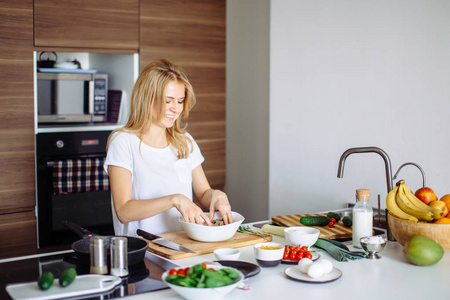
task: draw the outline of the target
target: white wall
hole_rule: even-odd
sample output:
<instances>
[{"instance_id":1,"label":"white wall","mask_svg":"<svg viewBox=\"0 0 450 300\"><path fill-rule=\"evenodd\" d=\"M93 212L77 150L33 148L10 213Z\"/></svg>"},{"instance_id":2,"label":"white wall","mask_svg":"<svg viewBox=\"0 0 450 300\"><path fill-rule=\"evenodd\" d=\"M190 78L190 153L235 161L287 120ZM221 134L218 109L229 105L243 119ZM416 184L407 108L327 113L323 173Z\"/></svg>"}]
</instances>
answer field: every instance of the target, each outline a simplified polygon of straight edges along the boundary
<instances>
[{"instance_id":1,"label":"white wall","mask_svg":"<svg viewBox=\"0 0 450 300\"><path fill-rule=\"evenodd\" d=\"M270 89L269 116L255 116L254 107L243 103L242 99L254 103L266 89L250 79L252 91L247 90L248 74L235 67L248 58L252 67L259 66L252 51L260 38L248 37L247 43L235 43L252 25L246 20L238 31L233 23L227 25L227 140L227 192L235 195L246 194L247 189L256 190L260 186L253 176L268 177L269 199L268 217L281 214L304 213L343 207L348 202L354 202L354 189L363 187L371 189L371 203L376 206L376 196L380 194L383 208L387 191L383 160L377 154L354 154L347 159L343 180L336 177L339 157L348 147L377 146L386 151L391 158L393 174L404 162L412 161L419 164L426 172L428 186L432 187L439 196L450 193L450 140L447 132L450 126L450 2L443 0L374 0L370 1L352 0L320 1L294 0L270 0ZM237 147L242 154L251 151L266 151L263 144L245 140L250 136L229 132L230 120L235 120L246 115L248 123L270 121L268 173L262 175L255 170L241 173L243 166L257 164L256 160L243 163L231 163L230 148ZM259 15L251 13L261 5L265 6L267 2L228 0L227 21L235 19L255 19ZM412 166L407 166L399 174L414 191L422 185L421 173ZM243 214L251 214L250 208L259 205L264 199L249 198ZM249 15L238 10L249 3L254 6ZM242 92L246 97L234 98Z\"/></svg>"},{"instance_id":2,"label":"white wall","mask_svg":"<svg viewBox=\"0 0 450 300\"><path fill-rule=\"evenodd\" d=\"M322 1L271 0L270 85L270 215L284 214L292 211L309 212L337 207L346 201L354 201L354 189L363 187L371 189L372 204L376 206L376 195L381 194L383 208L387 191L384 167L381 157L375 154L355 154L348 157L343 180L336 177L339 156L348 148L363 146L377 146L388 152L394 173L402 163L409 161L417 162L426 172L428 185L439 195L450 193L450 140L447 132L450 127L450 1L386 0L361 1L357 0ZM421 176L417 169L408 166L399 174L414 191L422 185Z\"/></svg>"},{"instance_id":3,"label":"white wall","mask_svg":"<svg viewBox=\"0 0 450 300\"><path fill-rule=\"evenodd\" d=\"M268 111L269 103L269 36L270 0L227 0L227 100L226 129L227 143L226 147L227 159L227 170L225 191L230 201L233 210L240 212L245 216L247 222L265 219L268 215L268 204L269 182L268 174L269 156L269 115Z\"/></svg>"}]
</instances>

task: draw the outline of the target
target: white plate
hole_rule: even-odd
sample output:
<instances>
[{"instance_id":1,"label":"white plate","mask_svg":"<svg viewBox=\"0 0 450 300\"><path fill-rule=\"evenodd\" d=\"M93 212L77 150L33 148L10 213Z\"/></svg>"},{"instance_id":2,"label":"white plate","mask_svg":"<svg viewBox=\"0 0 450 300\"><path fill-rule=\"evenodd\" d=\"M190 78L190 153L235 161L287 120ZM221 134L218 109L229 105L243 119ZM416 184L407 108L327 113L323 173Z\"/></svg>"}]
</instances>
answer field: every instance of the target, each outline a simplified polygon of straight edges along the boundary
<instances>
[{"instance_id":1,"label":"white plate","mask_svg":"<svg viewBox=\"0 0 450 300\"><path fill-rule=\"evenodd\" d=\"M311 252L312 260L313 261L315 261L320 258L320 254L316 252ZM281 263L286 264L298 264L298 261L296 261L286 260L282 259Z\"/></svg>"},{"instance_id":2,"label":"white plate","mask_svg":"<svg viewBox=\"0 0 450 300\"><path fill-rule=\"evenodd\" d=\"M296 266L286 268L285 273L289 278L300 281L314 283L324 283L333 281L339 279L342 275L342 271L336 268L332 268L334 269L329 273L317 278L312 278L310 277L306 274L300 271L300 269Z\"/></svg>"}]
</instances>

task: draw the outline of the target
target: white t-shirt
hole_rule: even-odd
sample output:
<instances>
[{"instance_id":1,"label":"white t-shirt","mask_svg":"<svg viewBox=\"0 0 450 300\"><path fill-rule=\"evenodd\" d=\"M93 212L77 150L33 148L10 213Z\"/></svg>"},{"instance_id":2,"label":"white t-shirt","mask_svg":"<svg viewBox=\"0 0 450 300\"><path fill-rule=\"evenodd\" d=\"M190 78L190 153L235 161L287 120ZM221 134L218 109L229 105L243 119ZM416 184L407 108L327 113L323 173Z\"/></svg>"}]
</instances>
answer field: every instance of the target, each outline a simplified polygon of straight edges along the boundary
<instances>
[{"instance_id":1,"label":"white t-shirt","mask_svg":"<svg viewBox=\"0 0 450 300\"><path fill-rule=\"evenodd\" d=\"M192 200L192 171L204 161L204 159L197 144L189 133L185 135L193 142L193 152L185 159L178 159L176 150L171 146L161 149L151 147L145 144L134 134L122 132L117 132L113 138L108 150L106 160L104 166L105 171L108 172L108 166L111 165L122 167L130 171L132 175L132 199L150 199L173 194L182 194ZM137 236L136 229L142 229L157 234L180 231L183 229L177 220L181 215L175 207L154 216L143 220L130 222L126 224L121 223L118 219L113 206L112 208L114 227L116 235Z\"/></svg>"}]
</instances>

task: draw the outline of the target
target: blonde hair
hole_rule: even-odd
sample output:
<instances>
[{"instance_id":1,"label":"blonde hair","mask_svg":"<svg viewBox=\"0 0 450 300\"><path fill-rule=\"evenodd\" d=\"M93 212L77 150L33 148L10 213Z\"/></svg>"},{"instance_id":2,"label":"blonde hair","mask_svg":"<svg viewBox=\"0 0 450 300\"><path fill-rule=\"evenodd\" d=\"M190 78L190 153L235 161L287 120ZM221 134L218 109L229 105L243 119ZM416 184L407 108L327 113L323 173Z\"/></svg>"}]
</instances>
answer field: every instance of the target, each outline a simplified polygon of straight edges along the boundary
<instances>
[{"instance_id":1,"label":"blonde hair","mask_svg":"<svg viewBox=\"0 0 450 300\"><path fill-rule=\"evenodd\" d=\"M167 140L177 151L178 158L187 158L192 150L192 142L186 135L187 119L192 108L195 104L196 100L193 89L182 68L162 58L161 60L148 64L139 76L133 88L130 103L130 113L128 121L126 125L113 131L109 137L107 145L107 150L111 142L113 134L117 132L123 132L134 133L140 138L149 129L152 124L153 111L158 117L158 121L163 117L165 110L165 97L164 93L168 84L174 81L178 83L182 83L185 87L185 97L183 110L179 117L171 128L166 129ZM191 151L189 148L189 143L191 146Z\"/></svg>"}]
</instances>

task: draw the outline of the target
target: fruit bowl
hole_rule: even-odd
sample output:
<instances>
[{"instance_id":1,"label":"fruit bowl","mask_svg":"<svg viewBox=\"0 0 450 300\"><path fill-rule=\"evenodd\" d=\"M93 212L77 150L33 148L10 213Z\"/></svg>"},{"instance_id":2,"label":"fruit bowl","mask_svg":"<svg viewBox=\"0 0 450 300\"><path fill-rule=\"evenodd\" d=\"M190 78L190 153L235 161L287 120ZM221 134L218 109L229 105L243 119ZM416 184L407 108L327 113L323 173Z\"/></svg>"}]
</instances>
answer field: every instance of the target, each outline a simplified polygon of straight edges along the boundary
<instances>
[{"instance_id":1,"label":"fruit bowl","mask_svg":"<svg viewBox=\"0 0 450 300\"><path fill-rule=\"evenodd\" d=\"M418 222L414 222L398 218L388 213L388 220L389 228L392 234L399 243L404 246L407 241L411 238L416 235L422 235L428 237L432 239L439 244L443 248L445 252L450 250L450 224L439 224Z\"/></svg>"}]
</instances>

